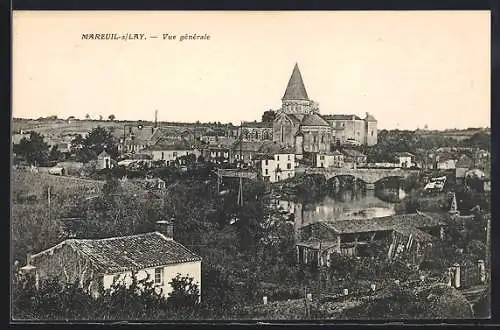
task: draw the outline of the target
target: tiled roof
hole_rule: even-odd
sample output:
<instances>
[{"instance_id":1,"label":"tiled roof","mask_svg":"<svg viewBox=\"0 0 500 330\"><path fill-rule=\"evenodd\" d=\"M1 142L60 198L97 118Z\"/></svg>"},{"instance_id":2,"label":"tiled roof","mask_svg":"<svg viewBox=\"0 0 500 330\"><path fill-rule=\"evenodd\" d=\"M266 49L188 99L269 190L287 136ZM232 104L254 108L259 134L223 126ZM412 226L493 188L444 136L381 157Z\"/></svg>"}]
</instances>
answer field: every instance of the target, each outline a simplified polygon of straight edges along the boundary
<instances>
[{"instance_id":1,"label":"tiled roof","mask_svg":"<svg viewBox=\"0 0 500 330\"><path fill-rule=\"evenodd\" d=\"M322 117L326 120L361 120L361 118L360 117L356 115L340 114L334 114L332 115L323 115Z\"/></svg>"},{"instance_id":2,"label":"tiled roof","mask_svg":"<svg viewBox=\"0 0 500 330\"><path fill-rule=\"evenodd\" d=\"M303 119L302 120L301 125L306 126L330 126L328 122L323 119L322 117L315 113L310 113L312 114L305 115Z\"/></svg>"},{"instance_id":3,"label":"tiled roof","mask_svg":"<svg viewBox=\"0 0 500 330\"><path fill-rule=\"evenodd\" d=\"M318 222L337 233L342 234L367 232L380 231L386 231L393 230L396 225L409 225L418 228L434 227L444 223L438 218L431 215L423 214L404 214L400 215L396 215L371 219L351 220L320 222Z\"/></svg>"},{"instance_id":4,"label":"tiled roof","mask_svg":"<svg viewBox=\"0 0 500 330\"><path fill-rule=\"evenodd\" d=\"M394 231L395 231L407 237L411 235L417 240L423 242L431 242L436 240L436 238L435 237L420 230L413 226L406 224L399 224L394 227Z\"/></svg>"},{"instance_id":5,"label":"tiled roof","mask_svg":"<svg viewBox=\"0 0 500 330\"><path fill-rule=\"evenodd\" d=\"M235 144L236 140L235 138L225 137L218 137L216 141L209 141L208 147L211 148L229 148Z\"/></svg>"},{"instance_id":6,"label":"tiled roof","mask_svg":"<svg viewBox=\"0 0 500 330\"><path fill-rule=\"evenodd\" d=\"M189 150L193 149L193 146L187 141L183 139L178 140L168 141L161 140L156 144L148 148L150 150Z\"/></svg>"},{"instance_id":7,"label":"tiled roof","mask_svg":"<svg viewBox=\"0 0 500 330\"><path fill-rule=\"evenodd\" d=\"M92 261L95 266L101 271L108 274L126 271L143 269L153 267L193 261L202 261L200 257L179 243L169 238L158 232L149 233L129 236L100 239L69 239L47 250L41 252L32 256L32 261L36 264L36 259L44 255L53 253L59 248L63 246L68 246L81 252Z\"/></svg>"},{"instance_id":8,"label":"tiled roof","mask_svg":"<svg viewBox=\"0 0 500 330\"><path fill-rule=\"evenodd\" d=\"M264 141L258 151L261 153L266 154L270 154L289 153L293 153L293 151L289 148L282 147L280 144L272 141Z\"/></svg>"},{"instance_id":9,"label":"tiled roof","mask_svg":"<svg viewBox=\"0 0 500 330\"><path fill-rule=\"evenodd\" d=\"M290 78L285 92L282 100L309 100L305 86L297 63L296 63L293 70L292 74Z\"/></svg>"}]
</instances>

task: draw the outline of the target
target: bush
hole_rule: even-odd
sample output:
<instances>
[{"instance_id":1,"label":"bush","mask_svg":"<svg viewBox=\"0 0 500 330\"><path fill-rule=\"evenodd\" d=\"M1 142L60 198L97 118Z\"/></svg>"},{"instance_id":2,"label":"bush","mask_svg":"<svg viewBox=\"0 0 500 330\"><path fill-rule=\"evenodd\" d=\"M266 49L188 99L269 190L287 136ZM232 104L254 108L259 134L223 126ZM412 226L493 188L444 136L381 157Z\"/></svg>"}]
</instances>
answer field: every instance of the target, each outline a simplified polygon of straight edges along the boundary
<instances>
[{"instance_id":1,"label":"bush","mask_svg":"<svg viewBox=\"0 0 500 330\"><path fill-rule=\"evenodd\" d=\"M194 283L194 279L192 277L182 276L178 273L169 283L173 290L170 294L168 299L168 303L171 304L177 308L193 307L199 303L200 295L198 284Z\"/></svg>"}]
</instances>

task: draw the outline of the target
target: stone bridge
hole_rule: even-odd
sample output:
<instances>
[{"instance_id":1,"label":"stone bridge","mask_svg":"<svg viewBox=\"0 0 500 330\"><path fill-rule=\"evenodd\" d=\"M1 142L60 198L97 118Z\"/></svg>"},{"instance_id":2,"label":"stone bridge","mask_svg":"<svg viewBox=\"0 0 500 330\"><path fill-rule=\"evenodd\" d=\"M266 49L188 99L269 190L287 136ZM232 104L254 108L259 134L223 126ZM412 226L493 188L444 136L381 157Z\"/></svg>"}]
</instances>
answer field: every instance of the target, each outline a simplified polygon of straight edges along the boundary
<instances>
[{"instance_id":1,"label":"stone bridge","mask_svg":"<svg viewBox=\"0 0 500 330\"><path fill-rule=\"evenodd\" d=\"M374 184L378 181L385 178L394 177L406 178L412 175L420 173L418 170L388 169L378 169L360 168L356 169L342 168L308 168L304 170L304 174L319 174L324 175L327 180L339 176L351 176L361 180L367 184Z\"/></svg>"}]
</instances>

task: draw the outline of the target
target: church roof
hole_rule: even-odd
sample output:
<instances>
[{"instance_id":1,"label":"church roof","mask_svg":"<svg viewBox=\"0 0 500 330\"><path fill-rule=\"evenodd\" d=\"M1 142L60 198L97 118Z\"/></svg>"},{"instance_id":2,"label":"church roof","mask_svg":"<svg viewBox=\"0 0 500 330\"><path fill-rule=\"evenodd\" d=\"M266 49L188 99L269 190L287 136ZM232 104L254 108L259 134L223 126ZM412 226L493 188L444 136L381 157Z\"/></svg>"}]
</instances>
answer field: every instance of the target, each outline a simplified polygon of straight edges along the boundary
<instances>
[{"instance_id":1,"label":"church roof","mask_svg":"<svg viewBox=\"0 0 500 330\"><path fill-rule=\"evenodd\" d=\"M301 120L296 116L293 114L283 112L279 112L274 120L277 121L283 116L284 116L295 122L295 123L300 124Z\"/></svg>"},{"instance_id":2,"label":"church roof","mask_svg":"<svg viewBox=\"0 0 500 330\"><path fill-rule=\"evenodd\" d=\"M285 92L282 100L309 100L303 80L297 63L296 63L293 70L292 74L290 78Z\"/></svg>"},{"instance_id":3,"label":"church roof","mask_svg":"<svg viewBox=\"0 0 500 330\"><path fill-rule=\"evenodd\" d=\"M362 119L358 116L353 114L334 114L330 115L323 115L323 118L326 120L360 120Z\"/></svg>"},{"instance_id":4,"label":"church roof","mask_svg":"<svg viewBox=\"0 0 500 330\"><path fill-rule=\"evenodd\" d=\"M301 123L302 126L330 126L328 122L323 119L322 117L315 113L310 113L312 114L305 115Z\"/></svg>"},{"instance_id":5,"label":"church roof","mask_svg":"<svg viewBox=\"0 0 500 330\"><path fill-rule=\"evenodd\" d=\"M377 121L372 115L367 112L366 115L367 116L363 119L366 121L372 122L375 121L375 122Z\"/></svg>"}]
</instances>

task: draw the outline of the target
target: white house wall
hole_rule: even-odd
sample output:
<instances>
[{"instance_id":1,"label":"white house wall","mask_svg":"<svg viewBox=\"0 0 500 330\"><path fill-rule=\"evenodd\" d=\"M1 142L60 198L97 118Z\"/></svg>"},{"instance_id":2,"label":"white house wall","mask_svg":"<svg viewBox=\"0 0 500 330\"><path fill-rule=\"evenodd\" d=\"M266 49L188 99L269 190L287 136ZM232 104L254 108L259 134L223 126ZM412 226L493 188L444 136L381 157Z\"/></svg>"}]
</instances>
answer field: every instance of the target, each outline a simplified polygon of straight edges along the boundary
<instances>
[{"instance_id":1,"label":"white house wall","mask_svg":"<svg viewBox=\"0 0 500 330\"><path fill-rule=\"evenodd\" d=\"M168 265L163 267L163 284L154 284L158 289L162 289L164 296L168 298L169 293L171 293L172 289L169 283L179 272L183 276L192 277L198 286L201 295L201 261L196 261L194 262L190 262ZM104 289L108 289L112 286L114 277L118 275L118 281L128 285L132 284L132 271L110 275L104 275L103 280ZM154 281L155 277L155 269L160 267L156 267L152 268L148 268L137 272L137 280L145 279L149 273L151 281Z\"/></svg>"},{"instance_id":2,"label":"white house wall","mask_svg":"<svg viewBox=\"0 0 500 330\"><path fill-rule=\"evenodd\" d=\"M295 154L278 154L274 155L274 159L268 159L266 164L266 160L261 160L261 172L263 177L269 177L269 182L275 182L287 179L295 176ZM276 171L280 167L281 172ZM290 169L288 169L288 164L290 164ZM267 168L267 174L265 173Z\"/></svg>"},{"instance_id":3,"label":"white house wall","mask_svg":"<svg viewBox=\"0 0 500 330\"><path fill-rule=\"evenodd\" d=\"M197 150L155 150L153 151L152 152L152 156L154 161L162 160L167 161L173 161L180 157L189 155L190 154L194 154L197 158L200 154L201 153Z\"/></svg>"}]
</instances>

